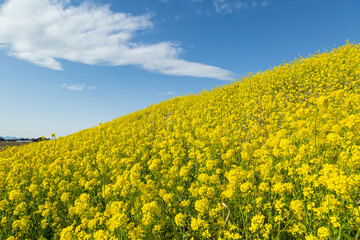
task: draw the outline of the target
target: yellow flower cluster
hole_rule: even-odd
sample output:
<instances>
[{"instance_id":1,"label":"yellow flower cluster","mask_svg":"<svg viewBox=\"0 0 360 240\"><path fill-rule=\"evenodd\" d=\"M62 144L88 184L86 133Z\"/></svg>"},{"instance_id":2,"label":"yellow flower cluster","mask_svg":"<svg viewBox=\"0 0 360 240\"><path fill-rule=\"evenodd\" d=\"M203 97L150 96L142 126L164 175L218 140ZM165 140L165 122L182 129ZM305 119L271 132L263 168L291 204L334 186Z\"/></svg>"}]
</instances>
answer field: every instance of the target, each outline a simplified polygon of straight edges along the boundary
<instances>
[{"instance_id":1,"label":"yellow flower cluster","mask_svg":"<svg viewBox=\"0 0 360 240\"><path fill-rule=\"evenodd\" d=\"M339 48L292 61L262 73L252 74L234 83L195 95L178 97L69 136L41 142L8 149L0 153L0 239L235 239L357 239L360 234L360 44L347 44Z\"/></svg>"}]
</instances>

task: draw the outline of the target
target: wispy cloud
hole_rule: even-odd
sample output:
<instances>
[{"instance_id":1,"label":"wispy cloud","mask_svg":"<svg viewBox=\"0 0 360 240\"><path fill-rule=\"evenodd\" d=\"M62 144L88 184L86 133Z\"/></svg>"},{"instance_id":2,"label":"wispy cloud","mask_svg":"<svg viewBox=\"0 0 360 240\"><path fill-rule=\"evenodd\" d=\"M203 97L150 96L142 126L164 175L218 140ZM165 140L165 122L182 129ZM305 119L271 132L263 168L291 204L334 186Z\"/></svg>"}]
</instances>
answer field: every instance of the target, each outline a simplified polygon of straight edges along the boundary
<instances>
[{"instance_id":1,"label":"wispy cloud","mask_svg":"<svg viewBox=\"0 0 360 240\"><path fill-rule=\"evenodd\" d=\"M175 92L169 91L170 92L160 93L159 92L158 96L162 96L175 95Z\"/></svg>"},{"instance_id":2,"label":"wispy cloud","mask_svg":"<svg viewBox=\"0 0 360 240\"><path fill-rule=\"evenodd\" d=\"M217 13L226 14L232 13L239 10L244 10L261 6L261 7L265 7L269 4L267 0L260 0L262 1L256 0L240 0L242 1L236 0L213 0L213 4Z\"/></svg>"},{"instance_id":3,"label":"wispy cloud","mask_svg":"<svg viewBox=\"0 0 360 240\"><path fill-rule=\"evenodd\" d=\"M62 66L58 59L64 59L70 61L93 65L107 65L112 66L135 65L143 69L164 74L212 78L222 80L229 80L233 78L233 72L218 67L184 60L180 58L182 50L179 46L171 42L161 42L154 44L148 44L132 41L134 36L138 31L150 29L154 26L149 14L134 16L128 13L112 12L107 5L96 5L85 2L76 7L70 4L71 0L8 0L0 6L0 48L4 49L11 56L28 61L37 65L57 70L63 70Z\"/></svg>"},{"instance_id":4,"label":"wispy cloud","mask_svg":"<svg viewBox=\"0 0 360 240\"><path fill-rule=\"evenodd\" d=\"M94 90L95 88L95 86L87 86L84 84L78 84L80 83L74 84L64 84L66 83L62 84L63 87L71 91L75 91L90 90Z\"/></svg>"}]
</instances>

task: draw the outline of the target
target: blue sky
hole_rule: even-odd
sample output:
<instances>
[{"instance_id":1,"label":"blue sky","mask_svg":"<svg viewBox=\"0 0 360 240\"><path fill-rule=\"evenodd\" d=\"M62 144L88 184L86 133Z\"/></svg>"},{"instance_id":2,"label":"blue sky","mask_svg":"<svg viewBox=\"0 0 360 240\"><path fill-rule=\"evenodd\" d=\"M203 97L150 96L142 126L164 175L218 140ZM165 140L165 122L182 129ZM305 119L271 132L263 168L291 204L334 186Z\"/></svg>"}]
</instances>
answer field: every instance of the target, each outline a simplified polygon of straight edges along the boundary
<instances>
[{"instance_id":1,"label":"blue sky","mask_svg":"<svg viewBox=\"0 0 360 240\"><path fill-rule=\"evenodd\" d=\"M134 0L130 1L100 0L0 0L0 94L1 100L0 136L35 137L44 136L49 137L51 133L63 136L106 122L164 100L220 86L251 72L255 73L294 59L298 54L305 56L316 51L345 44L346 39L359 44L360 36L360 1L356 0L174 0Z\"/></svg>"}]
</instances>

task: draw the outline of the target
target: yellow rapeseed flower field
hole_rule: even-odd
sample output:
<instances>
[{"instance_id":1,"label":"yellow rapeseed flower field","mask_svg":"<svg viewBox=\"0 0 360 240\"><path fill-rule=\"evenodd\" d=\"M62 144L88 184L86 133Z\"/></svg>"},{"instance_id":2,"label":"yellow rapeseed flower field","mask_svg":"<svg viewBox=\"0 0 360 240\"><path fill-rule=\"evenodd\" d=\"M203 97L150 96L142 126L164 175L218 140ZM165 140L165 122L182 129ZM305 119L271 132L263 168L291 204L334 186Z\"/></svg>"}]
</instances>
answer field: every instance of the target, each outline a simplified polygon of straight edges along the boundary
<instances>
[{"instance_id":1,"label":"yellow rapeseed flower field","mask_svg":"<svg viewBox=\"0 0 360 240\"><path fill-rule=\"evenodd\" d=\"M0 239L96 239L346 239L360 239L360 44L347 44L339 48L292 61L264 72L250 75L234 83L195 95L176 97L172 99L89 129L68 136L12 148L0 152Z\"/></svg>"}]
</instances>

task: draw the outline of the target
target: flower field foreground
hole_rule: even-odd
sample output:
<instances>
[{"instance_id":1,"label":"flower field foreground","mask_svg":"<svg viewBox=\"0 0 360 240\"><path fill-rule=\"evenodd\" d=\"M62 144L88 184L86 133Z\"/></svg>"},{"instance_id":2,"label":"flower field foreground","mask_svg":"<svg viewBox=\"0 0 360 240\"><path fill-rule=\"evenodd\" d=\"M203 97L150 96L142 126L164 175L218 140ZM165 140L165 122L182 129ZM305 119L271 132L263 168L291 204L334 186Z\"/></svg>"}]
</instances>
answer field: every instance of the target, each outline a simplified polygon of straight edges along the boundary
<instances>
[{"instance_id":1,"label":"flower field foreground","mask_svg":"<svg viewBox=\"0 0 360 240\"><path fill-rule=\"evenodd\" d=\"M308 239L360 239L360 44L348 44L336 49L305 58L300 58L267 71L246 77L241 81L195 95L174 98L93 128L81 131L70 136L8 149L0 153L0 239Z\"/></svg>"}]
</instances>

